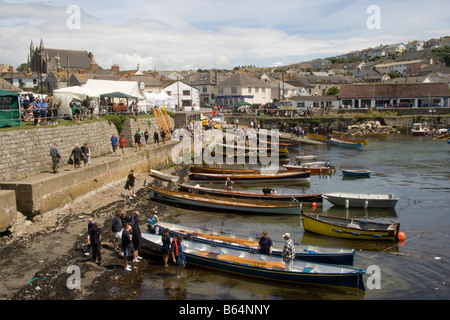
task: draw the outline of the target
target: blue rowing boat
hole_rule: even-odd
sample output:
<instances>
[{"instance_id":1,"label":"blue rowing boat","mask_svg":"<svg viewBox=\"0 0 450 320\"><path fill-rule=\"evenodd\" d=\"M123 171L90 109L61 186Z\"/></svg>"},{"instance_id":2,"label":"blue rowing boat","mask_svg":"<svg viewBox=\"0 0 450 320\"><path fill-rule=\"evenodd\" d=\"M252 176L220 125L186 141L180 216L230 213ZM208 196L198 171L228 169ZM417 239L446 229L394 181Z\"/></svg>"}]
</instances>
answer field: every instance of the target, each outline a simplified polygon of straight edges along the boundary
<instances>
[{"instance_id":1,"label":"blue rowing boat","mask_svg":"<svg viewBox=\"0 0 450 320\"><path fill-rule=\"evenodd\" d=\"M366 177L370 176L371 172L370 170L350 170L348 169L344 170L343 168L342 172L344 176L361 177Z\"/></svg>"},{"instance_id":2,"label":"blue rowing boat","mask_svg":"<svg viewBox=\"0 0 450 320\"><path fill-rule=\"evenodd\" d=\"M286 271L284 262L278 257L253 253L246 250L239 250L209 245L209 244L187 240L183 240L182 245L183 251L188 265L192 264L202 267L229 273L280 282L284 282L300 284L307 284L340 287L364 292L365 290L363 275L367 271L360 269L324 264L314 263L306 261L294 260L292 271ZM155 255L162 255L162 236L148 233L142 233L142 246L140 252Z\"/></svg>"},{"instance_id":3,"label":"blue rowing boat","mask_svg":"<svg viewBox=\"0 0 450 320\"><path fill-rule=\"evenodd\" d=\"M163 229L169 229L172 235L180 235L187 239L198 242L206 243L233 249L257 252L258 246L259 238L251 237L242 235L234 234L228 232L208 229L205 227L202 228L182 225L160 221L159 224L161 234ZM330 264L353 265L355 253L355 249L333 248L305 244L295 243L296 249L295 257L300 260L307 261ZM273 243L272 256L281 256L284 243L283 241L272 240ZM148 218L146 222L150 222Z\"/></svg>"}]
</instances>

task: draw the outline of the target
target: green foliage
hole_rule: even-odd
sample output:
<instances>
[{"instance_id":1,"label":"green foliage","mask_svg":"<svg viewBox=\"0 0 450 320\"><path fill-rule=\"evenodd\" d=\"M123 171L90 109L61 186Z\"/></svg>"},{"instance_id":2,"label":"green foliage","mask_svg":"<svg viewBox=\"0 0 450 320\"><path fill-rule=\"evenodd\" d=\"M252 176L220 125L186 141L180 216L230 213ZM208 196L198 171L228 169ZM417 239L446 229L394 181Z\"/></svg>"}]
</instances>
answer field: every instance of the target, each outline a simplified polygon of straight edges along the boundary
<instances>
[{"instance_id":1,"label":"green foliage","mask_svg":"<svg viewBox=\"0 0 450 320\"><path fill-rule=\"evenodd\" d=\"M326 96L335 95L339 94L339 89L337 87L333 86L334 87L329 88L326 94L328 95Z\"/></svg>"},{"instance_id":2,"label":"green foliage","mask_svg":"<svg viewBox=\"0 0 450 320\"><path fill-rule=\"evenodd\" d=\"M128 117L120 114L118 115L107 115L106 114L105 119L107 119L110 124L113 123L116 127L118 131L119 135L123 129L123 125L125 121Z\"/></svg>"}]
</instances>

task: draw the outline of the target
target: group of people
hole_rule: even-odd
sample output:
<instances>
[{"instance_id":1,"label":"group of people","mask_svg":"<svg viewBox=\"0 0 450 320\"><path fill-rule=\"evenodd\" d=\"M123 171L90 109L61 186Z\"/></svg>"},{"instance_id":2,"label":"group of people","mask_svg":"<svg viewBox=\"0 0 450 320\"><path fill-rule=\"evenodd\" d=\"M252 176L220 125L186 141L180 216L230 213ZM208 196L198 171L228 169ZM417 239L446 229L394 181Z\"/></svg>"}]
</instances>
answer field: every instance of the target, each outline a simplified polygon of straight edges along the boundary
<instances>
[{"instance_id":1,"label":"group of people","mask_svg":"<svg viewBox=\"0 0 450 320\"><path fill-rule=\"evenodd\" d=\"M62 102L60 101L52 104L52 100L47 97L40 98L36 97L32 94L24 94L20 96L21 104L23 106L22 119L25 121L33 122L35 126L39 126L41 124L45 124L49 125L54 124L58 124L58 114L61 107Z\"/></svg>"},{"instance_id":2,"label":"group of people","mask_svg":"<svg viewBox=\"0 0 450 320\"><path fill-rule=\"evenodd\" d=\"M127 272L132 270L129 261L132 257L132 263L138 263L143 258L139 256L139 250L141 246L140 212L134 211L131 217L127 216L124 210L118 210L113 218L111 227L114 235L114 250L120 254L123 258L124 268ZM168 267L170 256L173 262L177 267L177 277L180 277L182 270L187 264L182 245L183 237L180 235L171 238L171 234L168 228L162 229L162 245L163 263L164 267ZM102 254L101 250L102 238L102 232L97 222L90 218L88 224L87 248L84 255L91 255L91 259L99 265L102 263ZM292 271L293 263L295 256L295 247L292 239L288 232L283 235L285 242L282 253L282 259L285 263L285 271ZM258 252L262 254L272 255L273 243L268 233L265 229L258 243ZM159 220L156 210L151 210L147 225L149 233L156 234L160 234Z\"/></svg>"},{"instance_id":3,"label":"group of people","mask_svg":"<svg viewBox=\"0 0 450 320\"><path fill-rule=\"evenodd\" d=\"M81 161L83 161L85 166L90 165L91 157L91 150L89 145L86 141L82 146L76 144L72 151L68 161L69 164L73 164L75 169L81 168ZM51 166L52 173L58 173L58 169L60 165L61 161L61 153L59 149L59 145L57 141L50 147L50 154L52 161L52 168Z\"/></svg>"},{"instance_id":4,"label":"group of people","mask_svg":"<svg viewBox=\"0 0 450 320\"><path fill-rule=\"evenodd\" d=\"M128 218L124 210L118 210L112 221L112 231L114 234L114 250L119 253L119 255L123 257L124 263L124 268L127 272L132 270L127 261L131 258L133 263L138 263L143 258L138 255L138 252L141 247L141 232L139 224L140 222L140 214L138 211L134 211L131 217Z\"/></svg>"}]
</instances>

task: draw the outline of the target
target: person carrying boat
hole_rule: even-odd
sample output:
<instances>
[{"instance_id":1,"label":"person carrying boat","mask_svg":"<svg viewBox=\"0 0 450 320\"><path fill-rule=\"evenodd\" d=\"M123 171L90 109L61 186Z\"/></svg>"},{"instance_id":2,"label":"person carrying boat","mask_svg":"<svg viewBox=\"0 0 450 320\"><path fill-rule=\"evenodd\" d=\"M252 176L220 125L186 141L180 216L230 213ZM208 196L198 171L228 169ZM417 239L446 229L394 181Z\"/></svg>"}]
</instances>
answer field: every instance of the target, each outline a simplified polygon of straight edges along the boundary
<instances>
[{"instance_id":1,"label":"person carrying boat","mask_svg":"<svg viewBox=\"0 0 450 320\"><path fill-rule=\"evenodd\" d=\"M283 248L282 255L282 259L285 263L285 270L288 271L292 271L293 263L293 262L295 258L295 247L292 240L290 239L291 237L289 233L285 233L283 236L286 242Z\"/></svg>"},{"instance_id":2,"label":"person carrying boat","mask_svg":"<svg viewBox=\"0 0 450 320\"><path fill-rule=\"evenodd\" d=\"M232 187L234 183L235 182L231 181L230 177L227 177L227 179L225 183L225 184L227 187L227 192L233 192L233 187Z\"/></svg>"},{"instance_id":3,"label":"person carrying boat","mask_svg":"<svg viewBox=\"0 0 450 320\"><path fill-rule=\"evenodd\" d=\"M273 243L271 239L268 235L268 233L265 229L263 232L263 236L260 238L258 248L258 252L264 254L272 255L272 253Z\"/></svg>"}]
</instances>

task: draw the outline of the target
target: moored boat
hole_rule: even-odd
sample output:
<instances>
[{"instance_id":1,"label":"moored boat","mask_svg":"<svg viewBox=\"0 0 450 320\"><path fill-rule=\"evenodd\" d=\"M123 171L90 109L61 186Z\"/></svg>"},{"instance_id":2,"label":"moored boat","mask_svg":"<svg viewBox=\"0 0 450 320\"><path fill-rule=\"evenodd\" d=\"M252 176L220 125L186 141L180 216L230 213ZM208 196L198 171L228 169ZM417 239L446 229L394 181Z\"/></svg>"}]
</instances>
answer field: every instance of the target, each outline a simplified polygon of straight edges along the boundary
<instances>
[{"instance_id":1,"label":"moored boat","mask_svg":"<svg viewBox=\"0 0 450 320\"><path fill-rule=\"evenodd\" d=\"M415 123L414 122L413 127L411 130L411 134L414 136L425 136L427 132L422 123Z\"/></svg>"},{"instance_id":2,"label":"moored boat","mask_svg":"<svg viewBox=\"0 0 450 320\"><path fill-rule=\"evenodd\" d=\"M269 169L265 170L263 169L259 170L247 169L243 169L221 168L215 168L200 166L190 166L190 169L189 167L191 173L208 173L229 174L259 174L276 173L279 171L276 169Z\"/></svg>"},{"instance_id":3,"label":"moored boat","mask_svg":"<svg viewBox=\"0 0 450 320\"><path fill-rule=\"evenodd\" d=\"M173 182L177 182L179 179L179 177L174 176L167 174L165 174L157 170L151 169L150 170L151 174L156 177L163 180Z\"/></svg>"},{"instance_id":4,"label":"moored boat","mask_svg":"<svg viewBox=\"0 0 450 320\"><path fill-rule=\"evenodd\" d=\"M235 199L224 197L211 196L207 195L195 194L188 192L184 192L148 187L150 200L165 201L181 205L186 205L211 209L229 212L241 212L259 214L300 215L300 206L298 202L293 202L259 201L240 199Z\"/></svg>"},{"instance_id":5,"label":"moored boat","mask_svg":"<svg viewBox=\"0 0 450 320\"><path fill-rule=\"evenodd\" d=\"M315 155L304 155L302 156L296 156L295 159L300 162L311 160L313 160L317 159L317 156Z\"/></svg>"},{"instance_id":6,"label":"moored boat","mask_svg":"<svg viewBox=\"0 0 450 320\"><path fill-rule=\"evenodd\" d=\"M351 207L368 208L394 208L396 205L399 199L392 194L379 194L345 193L338 192L332 193L323 194L323 197L331 203L337 205L344 206L347 208Z\"/></svg>"},{"instance_id":7,"label":"moored boat","mask_svg":"<svg viewBox=\"0 0 450 320\"><path fill-rule=\"evenodd\" d=\"M206 182L204 183L213 182L225 182L229 176L232 181L239 182L263 183L270 182L287 182L291 183L293 182L306 183L310 182L310 171L300 171L298 172L286 172L270 173L248 174L225 174L203 173L190 173L188 176L190 181L201 182Z\"/></svg>"},{"instance_id":8,"label":"moored boat","mask_svg":"<svg viewBox=\"0 0 450 320\"><path fill-rule=\"evenodd\" d=\"M398 236L400 224L395 222L387 223L378 222L329 216L324 215L310 214L302 212L302 220L304 229L308 231L327 236L342 238L364 240L398 240Z\"/></svg>"},{"instance_id":9,"label":"moored boat","mask_svg":"<svg viewBox=\"0 0 450 320\"><path fill-rule=\"evenodd\" d=\"M341 141L347 142L367 145L368 143L368 139L347 138L344 137L346 136L342 136L338 138L340 139L332 138L331 137L331 142L333 145L333 139L335 139L339 142L343 142ZM327 136L309 133L307 133L307 137L318 141L327 142L329 138Z\"/></svg>"},{"instance_id":10,"label":"moored boat","mask_svg":"<svg viewBox=\"0 0 450 320\"><path fill-rule=\"evenodd\" d=\"M361 170L347 169L343 169L342 172L344 176L357 177L366 177L370 176L371 172L370 170L366 170L360 169Z\"/></svg>"},{"instance_id":11,"label":"moored boat","mask_svg":"<svg viewBox=\"0 0 450 320\"><path fill-rule=\"evenodd\" d=\"M366 271L354 268L309 262L308 261L294 260L292 271L285 271L285 266L279 257L265 255L252 253L247 250L238 250L216 246L212 246L208 244L187 240L183 240L182 245L184 254L189 267L190 264L221 271L240 275L265 279L279 282L302 283L350 288L358 290L365 291L363 276ZM143 233L141 238L142 240L142 246L141 251L145 253L161 255L162 243L162 236L147 233Z\"/></svg>"},{"instance_id":12,"label":"moored boat","mask_svg":"<svg viewBox=\"0 0 450 320\"><path fill-rule=\"evenodd\" d=\"M260 201L264 201L268 200L273 201L294 201L303 202L316 202L317 206L323 202L321 193L309 194L270 194L258 193L244 192L233 190L232 192L222 189L206 188L198 185L192 186L194 185L178 184L178 190L184 192L191 192L193 193L227 197L237 199L248 199Z\"/></svg>"},{"instance_id":13,"label":"moored boat","mask_svg":"<svg viewBox=\"0 0 450 320\"><path fill-rule=\"evenodd\" d=\"M240 235L223 231L211 230L211 229L188 226L159 221L160 233L165 229L169 229L172 235L181 235L185 238L193 241L206 243L229 248L257 252L259 239L255 237ZM317 246L313 245L295 243L296 252L295 257L300 260L331 264L349 265L353 265L355 250L353 249L334 248ZM272 239L273 245L272 256L281 256L283 248L284 242Z\"/></svg>"},{"instance_id":14,"label":"moored boat","mask_svg":"<svg viewBox=\"0 0 450 320\"><path fill-rule=\"evenodd\" d=\"M296 165L283 165L283 167L289 171L310 171L312 175L313 174L329 174L333 172L334 172L334 168L328 163L323 164L325 165L320 165L310 164L304 163L306 164Z\"/></svg>"}]
</instances>

